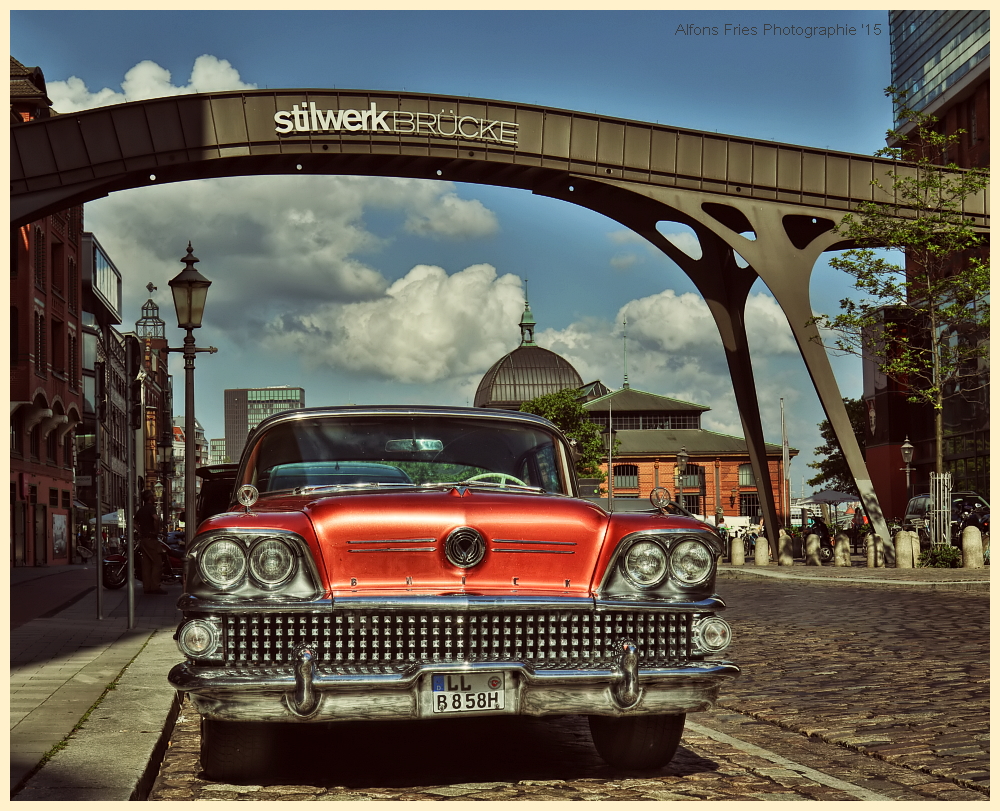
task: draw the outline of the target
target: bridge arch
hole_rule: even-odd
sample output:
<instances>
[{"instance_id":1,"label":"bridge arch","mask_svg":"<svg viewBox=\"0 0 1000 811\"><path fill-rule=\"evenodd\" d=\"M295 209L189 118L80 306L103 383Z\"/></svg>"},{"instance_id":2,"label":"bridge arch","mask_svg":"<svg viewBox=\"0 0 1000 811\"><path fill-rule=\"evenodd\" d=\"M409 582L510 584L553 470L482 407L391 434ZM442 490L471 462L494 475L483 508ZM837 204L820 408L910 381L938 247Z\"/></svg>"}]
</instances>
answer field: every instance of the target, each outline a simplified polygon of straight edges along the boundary
<instances>
[{"instance_id":1,"label":"bridge arch","mask_svg":"<svg viewBox=\"0 0 1000 811\"><path fill-rule=\"evenodd\" d=\"M762 278L782 307L826 413L844 452L869 514L891 553L888 531L826 355L801 313L810 313L809 278L820 252L841 246L833 229L844 213L881 194L871 181L884 175L892 164L872 158L510 102L425 94L352 90L299 89L219 92L139 101L41 119L11 126L11 226L18 227L53 212L122 190L202 178L271 174L339 174L437 179L523 189L600 212L646 238L682 268L705 298L721 333L771 543L777 538L777 523L744 321L745 304L753 283ZM702 256L696 261L665 239L656 227L665 220L690 226L702 244ZM985 194L972 213L980 225L987 225Z\"/></svg>"}]
</instances>

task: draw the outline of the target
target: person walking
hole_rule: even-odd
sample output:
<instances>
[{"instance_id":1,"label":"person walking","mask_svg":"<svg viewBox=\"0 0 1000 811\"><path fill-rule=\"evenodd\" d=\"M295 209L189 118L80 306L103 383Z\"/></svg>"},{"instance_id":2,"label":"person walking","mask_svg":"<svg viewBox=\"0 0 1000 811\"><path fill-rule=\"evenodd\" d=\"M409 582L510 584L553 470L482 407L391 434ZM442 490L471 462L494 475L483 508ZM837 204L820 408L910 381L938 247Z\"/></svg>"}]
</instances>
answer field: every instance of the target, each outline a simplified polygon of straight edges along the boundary
<instances>
[{"instance_id":1,"label":"person walking","mask_svg":"<svg viewBox=\"0 0 1000 811\"><path fill-rule=\"evenodd\" d=\"M142 505L135 513L134 520L138 530L142 555L142 580L144 593L160 595L168 594L161 584L162 563L159 539L160 521L156 508L152 491L147 490L142 493Z\"/></svg>"}]
</instances>

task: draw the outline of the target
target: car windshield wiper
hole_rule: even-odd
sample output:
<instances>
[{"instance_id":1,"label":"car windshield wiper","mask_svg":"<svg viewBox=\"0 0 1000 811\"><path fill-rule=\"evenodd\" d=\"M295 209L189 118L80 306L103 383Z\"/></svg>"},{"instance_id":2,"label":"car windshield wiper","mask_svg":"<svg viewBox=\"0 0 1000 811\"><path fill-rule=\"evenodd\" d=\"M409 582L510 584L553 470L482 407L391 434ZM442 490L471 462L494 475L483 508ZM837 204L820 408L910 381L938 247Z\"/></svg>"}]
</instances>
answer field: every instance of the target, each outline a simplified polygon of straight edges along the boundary
<instances>
[{"instance_id":1,"label":"car windshield wiper","mask_svg":"<svg viewBox=\"0 0 1000 811\"><path fill-rule=\"evenodd\" d=\"M543 488L529 485L521 485L510 483L503 483L484 481L455 481L451 482L443 482L427 483L421 486L427 488L450 488L455 487L478 488L505 490L515 490L542 493L546 492Z\"/></svg>"}]
</instances>

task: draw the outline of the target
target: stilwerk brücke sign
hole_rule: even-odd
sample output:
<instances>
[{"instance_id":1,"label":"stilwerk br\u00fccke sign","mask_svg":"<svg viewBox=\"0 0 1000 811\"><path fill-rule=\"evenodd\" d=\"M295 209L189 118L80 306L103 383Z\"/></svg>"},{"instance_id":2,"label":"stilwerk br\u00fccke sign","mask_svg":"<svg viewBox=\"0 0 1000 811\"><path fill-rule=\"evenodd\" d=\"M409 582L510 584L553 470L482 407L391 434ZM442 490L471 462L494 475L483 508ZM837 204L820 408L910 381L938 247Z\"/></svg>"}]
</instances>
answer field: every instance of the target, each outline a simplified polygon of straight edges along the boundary
<instances>
[{"instance_id":1,"label":"stilwerk br\u00fccke sign","mask_svg":"<svg viewBox=\"0 0 1000 811\"><path fill-rule=\"evenodd\" d=\"M415 136L426 135L467 140L490 142L506 146L517 147L518 123L441 112L437 113L385 110L379 111L374 101L366 110L349 109L323 110L317 108L315 102L294 104L291 110L279 110L274 114L275 132L279 135L352 132L378 133L383 132L403 136Z\"/></svg>"}]
</instances>

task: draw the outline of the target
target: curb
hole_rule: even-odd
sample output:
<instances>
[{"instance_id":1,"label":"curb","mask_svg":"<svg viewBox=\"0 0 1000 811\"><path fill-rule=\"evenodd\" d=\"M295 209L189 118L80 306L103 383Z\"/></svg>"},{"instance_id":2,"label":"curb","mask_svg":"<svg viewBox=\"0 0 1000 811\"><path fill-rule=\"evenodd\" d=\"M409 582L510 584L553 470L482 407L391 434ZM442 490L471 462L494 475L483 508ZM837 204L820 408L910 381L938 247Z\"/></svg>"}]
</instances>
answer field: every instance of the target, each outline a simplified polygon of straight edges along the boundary
<instances>
[{"instance_id":1,"label":"curb","mask_svg":"<svg viewBox=\"0 0 1000 811\"><path fill-rule=\"evenodd\" d=\"M728 579L755 579L759 578L829 585L847 585L858 587L885 588L979 592L990 592L990 580L922 580L869 577L854 577L837 575L822 576L773 571L762 569L746 569L733 567L718 569L718 577Z\"/></svg>"},{"instance_id":2,"label":"curb","mask_svg":"<svg viewBox=\"0 0 1000 811\"><path fill-rule=\"evenodd\" d=\"M93 709L84 724L66 739L66 745L32 776L13 800L77 801L82 800L115 801L145 800L156 778L180 708L178 696L167 684L165 675L179 656L170 632L153 631L144 646L114 682L114 686Z\"/></svg>"}]
</instances>

